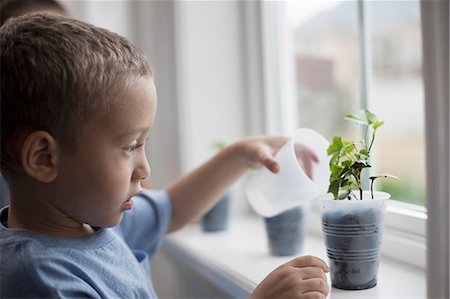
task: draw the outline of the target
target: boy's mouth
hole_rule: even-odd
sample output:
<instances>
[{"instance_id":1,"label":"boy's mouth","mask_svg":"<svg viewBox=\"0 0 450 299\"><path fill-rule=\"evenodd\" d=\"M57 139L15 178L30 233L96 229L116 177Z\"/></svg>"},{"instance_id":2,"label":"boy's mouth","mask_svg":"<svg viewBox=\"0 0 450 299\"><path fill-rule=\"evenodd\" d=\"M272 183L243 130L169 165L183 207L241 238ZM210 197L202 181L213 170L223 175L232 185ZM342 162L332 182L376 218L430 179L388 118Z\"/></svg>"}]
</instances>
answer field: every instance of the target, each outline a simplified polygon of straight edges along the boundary
<instances>
[{"instance_id":1,"label":"boy's mouth","mask_svg":"<svg viewBox=\"0 0 450 299\"><path fill-rule=\"evenodd\" d=\"M130 210L132 208L133 204L133 201L130 197L129 199L125 201L122 205L122 209L123 211Z\"/></svg>"},{"instance_id":2,"label":"boy's mouth","mask_svg":"<svg viewBox=\"0 0 450 299\"><path fill-rule=\"evenodd\" d=\"M133 205L133 200L131 199L135 196L137 196L142 193L142 189L141 191L137 192L130 196L130 198L125 201L122 205L122 210L129 210L131 209Z\"/></svg>"}]
</instances>

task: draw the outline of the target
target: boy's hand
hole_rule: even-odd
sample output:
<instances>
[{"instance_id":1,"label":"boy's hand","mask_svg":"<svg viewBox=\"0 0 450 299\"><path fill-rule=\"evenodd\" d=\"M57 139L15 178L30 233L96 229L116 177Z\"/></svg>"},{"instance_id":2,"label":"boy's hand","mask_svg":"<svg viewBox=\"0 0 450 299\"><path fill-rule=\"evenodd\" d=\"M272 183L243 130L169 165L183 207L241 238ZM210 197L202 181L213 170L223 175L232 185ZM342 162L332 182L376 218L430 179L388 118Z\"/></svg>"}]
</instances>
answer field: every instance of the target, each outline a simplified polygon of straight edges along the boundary
<instances>
[{"instance_id":1,"label":"boy's hand","mask_svg":"<svg viewBox=\"0 0 450 299\"><path fill-rule=\"evenodd\" d=\"M280 266L270 273L255 289L249 299L270 298L288 298L311 299L315 298L325 299L329 292L329 288L325 273L329 271L328 267L325 262L318 258L313 256L302 256L294 259Z\"/></svg>"},{"instance_id":2,"label":"boy's hand","mask_svg":"<svg viewBox=\"0 0 450 299\"><path fill-rule=\"evenodd\" d=\"M274 158L274 156L289 139L289 138L282 136L259 136L255 137L251 137L245 138L240 140L234 144L238 149L241 156L250 169L257 169L264 166L274 173L278 173L280 169L280 165L278 163Z\"/></svg>"},{"instance_id":3,"label":"boy's hand","mask_svg":"<svg viewBox=\"0 0 450 299\"><path fill-rule=\"evenodd\" d=\"M289 139L289 138L281 136L264 136L260 137L251 137L242 139L235 144L241 148L243 157L251 169L256 169L264 166L274 173L278 173L280 170L280 166L274 158L274 156ZM295 144L295 150L297 158L299 162L305 171L306 175L313 180L313 163L318 163L319 161L318 157L308 148L299 144Z\"/></svg>"}]
</instances>

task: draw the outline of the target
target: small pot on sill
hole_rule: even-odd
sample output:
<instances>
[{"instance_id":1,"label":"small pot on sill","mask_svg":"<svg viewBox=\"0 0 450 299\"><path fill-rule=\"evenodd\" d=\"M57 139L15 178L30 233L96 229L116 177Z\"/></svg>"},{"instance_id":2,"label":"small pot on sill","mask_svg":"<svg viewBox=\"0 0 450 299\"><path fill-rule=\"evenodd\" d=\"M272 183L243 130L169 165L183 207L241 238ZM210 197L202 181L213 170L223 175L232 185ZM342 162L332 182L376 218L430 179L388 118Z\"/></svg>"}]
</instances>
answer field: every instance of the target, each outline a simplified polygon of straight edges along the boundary
<instances>
[{"instance_id":1,"label":"small pot on sill","mask_svg":"<svg viewBox=\"0 0 450 299\"><path fill-rule=\"evenodd\" d=\"M201 220L202 228L204 232L216 232L223 231L227 230L229 223L229 213L231 198L231 191L227 191L215 205L207 212L202 216Z\"/></svg>"},{"instance_id":2,"label":"small pot on sill","mask_svg":"<svg viewBox=\"0 0 450 299\"><path fill-rule=\"evenodd\" d=\"M290 209L272 217L264 217L265 228L267 236L270 254L274 256L291 256L299 254L302 251L306 232L306 218L309 206L309 204L303 204Z\"/></svg>"}]
</instances>

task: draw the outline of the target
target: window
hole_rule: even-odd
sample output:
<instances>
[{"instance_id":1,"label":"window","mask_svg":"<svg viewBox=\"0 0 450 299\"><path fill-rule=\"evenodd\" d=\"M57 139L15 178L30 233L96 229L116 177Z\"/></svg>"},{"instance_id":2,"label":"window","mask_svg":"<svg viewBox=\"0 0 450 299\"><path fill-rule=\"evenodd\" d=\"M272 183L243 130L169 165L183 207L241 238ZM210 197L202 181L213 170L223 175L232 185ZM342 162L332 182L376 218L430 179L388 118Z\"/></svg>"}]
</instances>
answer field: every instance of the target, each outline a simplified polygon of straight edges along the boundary
<instances>
[{"instance_id":1,"label":"window","mask_svg":"<svg viewBox=\"0 0 450 299\"><path fill-rule=\"evenodd\" d=\"M287 1L285 7L293 52L292 62L295 67L296 105L299 108L295 111L298 127L311 127L330 139L337 134L350 138L355 138L359 136L358 128L342 119L343 115L367 107L386 121L378 134L374 154L374 172L386 172L397 175L401 180L379 180L377 189L389 192L394 200L425 206L425 178L423 80L421 74L422 62L420 16L420 1Z\"/></svg>"},{"instance_id":2,"label":"window","mask_svg":"<svg viewBox=\"0 0 450 299\"><path fill-rule=\"evenodd\" d=\"M376 184L376 189L389 192L393 198L389 203L382 252L394 258L423 267L426 262L426 229L427 213L425 207L424 100L423 94L420 9L420 1L297 1L263 2L261 6L263 85L277 85L264 93L266 132L291 133L297 127L311 127L331 140L335 134L350 139L360 139L363 133L362 129L342 119L343 115L355 112L366 107L387 121L378 134L373 157L374 172L388 172L400 177L399 181L380 180ZM318 224L312 230L320 233Z\"/></svg>"}]
</instances>

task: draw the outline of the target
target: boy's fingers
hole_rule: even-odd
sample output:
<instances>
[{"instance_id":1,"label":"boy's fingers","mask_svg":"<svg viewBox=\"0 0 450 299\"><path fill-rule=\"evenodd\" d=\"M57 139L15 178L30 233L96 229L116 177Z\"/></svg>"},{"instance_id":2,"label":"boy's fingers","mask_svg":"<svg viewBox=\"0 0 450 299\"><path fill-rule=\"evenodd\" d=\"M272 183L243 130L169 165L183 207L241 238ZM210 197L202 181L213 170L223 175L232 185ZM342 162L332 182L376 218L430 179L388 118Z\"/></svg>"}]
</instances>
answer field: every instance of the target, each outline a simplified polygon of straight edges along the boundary
<instances>
[{"instance_id":1,"label":"boy's fingers","mask_svg":"<svg viewBox=\"0 0 450 299\"><path fill-rule=\"evenodd\" d=\"M289 265L293 267L303 268L304 267L320 267L325 273L329 272L329 269L326 263L321 259L317 257L313 256L300 256L302 257L295 258L288 262Z\"/></svg>"},{"instance_id":2,"label":"boy's fingers","mask_svg":"<svg viewBox=\"0 0 450 299\"><path fill-rule=\"evenodd\" d=\"M322 299L326 299L326 295L320 292L316 291L311 291L302 294L302 299L318 299L318 298Z\"/></svg>"},{"instance_id":3,"label":"boy's fingers","mask_svg":"<svg viewBox=\"0 0 450 299\"><path fill-rule=\"evenodd\" d=\"M313 170L312 163L310 161L306 160L307 161L303 161L303 165L306 175L312 180L314 179L313 174Z\"/></svg>"},{"instance_id":4,"label":"boy's fingers","mask_svg":"<svg viewBox=\"0 0 450 299\"><path fill-rule=\"evenodd\" d=\"M313 151L306 147L298 147L300 148L296 148L295 151L297 157L300 158L303 156L305 156L312 161L318 163L320 162L320 160L316 154Z\"/></svg>"},{"instance_id":5,"label":"boy's fingers","mask_svg":"<svg viewBox=\"0 0 450 299\"><path fill-rule=\"evenodd\" d=\"M272 136L268 137L266 142L271 146L271 148L277 149L276 152L289 141L289 137L283 136Z\"/></svg>"},{"instance_id":6,"label":"boy's fingers","mask_svg":"<svg viewBox=\"0 0 450 299\"><path fill-rule=\"evenodd\" d=\"M272 172L274 173L278 173L280 170L280 166L277 161L270 157L266 157L262 159L261 163Z\"/></svg>"},{"instance_id":7,"label":"boy's fingers","mask_svg":"<svg viewBox=\"0 0 450 299\"><path fill-rule=\"evenodd\" d=\"M311 292L319 292L325 295L328 295L329 291L329 287L326 280L319 278L310 278L312 279L303 280L303 284L304 290L303 294Z\"/></svg>"},{"instance_id":8,"label":"boy's fingers","mask_svg":"<svg viewBox=\"0 0 450 299\"><path fill-rule=\"evenodd\" d=\"M322 268L318 267L305 267L301 269L303 270L301 274L302 279L317 278L321 278L325 280L326 281L327 279L325 273Z\"/></svg>"},{"instance_id":9,"label":"boy's fingers","mask_svg":"<svg viewBox=\"0 0 450 299\"><path fill-rule=\"evenodd\" d=\"M259 148L256 155L259 162L261 164L272 172L274 173L278 173L280 169L280 165L279 164L274 158L271 154L271 151L269 147L265 146Z\"/></svg>"},{"instance_id":10,"label":"boy's fingers","mask_svg":"<svg viewBox=\"0 0 450 299\"><path fill-rule=\"evenodd\" d=\"M320 160L316 154L312 152L311 153L311 157L312 161L317 162L315 163L319 163L320 161Z\"/></svg>"},{"instance_id":11,"label":"boy's fingers","mask_svg":"<svg viewBox=\"0 0 450 299\"><path fill-rule=\"evenodd\" d=\"M296 144L295 148L295 152L298 160L305 172L308 177L312 180L314 179L313 176L313 164L316 163L316 164L320 162L320 161L317 155L311 150L307 147L297 144Z\"/></svg>"}]
</instances>

